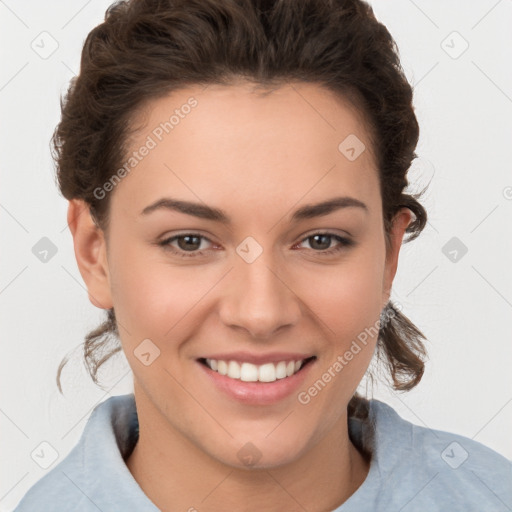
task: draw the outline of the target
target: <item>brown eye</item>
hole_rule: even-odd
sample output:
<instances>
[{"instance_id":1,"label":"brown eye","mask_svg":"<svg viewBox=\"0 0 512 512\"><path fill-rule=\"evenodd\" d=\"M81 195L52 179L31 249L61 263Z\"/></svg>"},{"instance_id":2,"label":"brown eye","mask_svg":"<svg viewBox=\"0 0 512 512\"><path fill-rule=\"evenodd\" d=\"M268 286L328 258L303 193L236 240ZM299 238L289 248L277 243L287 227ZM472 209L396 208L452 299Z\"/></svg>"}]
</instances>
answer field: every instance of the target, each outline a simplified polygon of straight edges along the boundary
<instances>
[{"instance_id":1,"label":"brown eye","mask_svg":"<svg viewBox=\"0 0 512 512\"><path fill-rule=\"evenodd\" d=\"M324 234L316 234L309 237L308 236L308 240L312 240L313 242L311 244L312 248L321 250L325 250L329 248L331 244L332 238L330 235Z\"/></svg>"},{"instance_id":2,"label":"brown eye","mask_svg":"<svg viewBox=\"0 0 512 512\"><path fill-rule=\"evenodd\" d=\"M187 234L176 235L159 242L158 245L164 247L165 250L168 250L177 255L185 257L193 257L203 255L203 250L199 250L202 240L210 242L210 240L203 236L196 233L185 233ZM171 244L176 241L178 245L173 245Z\"/></svg>"},{"instance_id":3,"label":"brown eye","mask_svg":"<svg viewBox=\"0 0 512 512\"><path fill-rule=\"evenodd\" d=\"M178 242L178 248L188 251L192 251L195 249L197 250L201 244L201 237L194 235L186 235L177 237L175 238Z\"/></svg>"},{"instance_id":4,"label":"brown eye","mask_svg":"<svg viewBox=\"0 0 512 512\"><path fill-rule=\"evenodd\" d=\"M303 243L307 240L314 252L327 254L331 254L342 250L355 244L353 240L331 233L325 232L315 233L303 239ZM333 247L331 247L333 239L338 241L338 244Z\"/></svg>"}]
</instances>

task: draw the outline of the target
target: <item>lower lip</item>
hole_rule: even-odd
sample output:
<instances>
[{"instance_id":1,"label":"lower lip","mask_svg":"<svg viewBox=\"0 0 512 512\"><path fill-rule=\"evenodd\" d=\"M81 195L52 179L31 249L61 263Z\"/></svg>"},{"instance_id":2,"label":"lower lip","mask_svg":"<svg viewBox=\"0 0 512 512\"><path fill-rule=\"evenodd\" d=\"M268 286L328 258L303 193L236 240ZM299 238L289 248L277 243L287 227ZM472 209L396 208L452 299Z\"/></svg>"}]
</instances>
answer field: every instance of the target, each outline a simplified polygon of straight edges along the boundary
<instances>
[{"instance_id":1,"label":"lower lip","mask_svg":"<svg viewBox=\"0 0 512 512\"><path fill-rule=\"evenodd\" d=\"M303 383L311 368L317 360L315 359L308 362L305 366L292 376L281 379L271 382L247 382L222 375L206 366L202 362L196 361L202 370L214 383L218 389L233 399L243 403L255 405L266 405L276 403L294 393Z\"/></svg>"}]
</instances>

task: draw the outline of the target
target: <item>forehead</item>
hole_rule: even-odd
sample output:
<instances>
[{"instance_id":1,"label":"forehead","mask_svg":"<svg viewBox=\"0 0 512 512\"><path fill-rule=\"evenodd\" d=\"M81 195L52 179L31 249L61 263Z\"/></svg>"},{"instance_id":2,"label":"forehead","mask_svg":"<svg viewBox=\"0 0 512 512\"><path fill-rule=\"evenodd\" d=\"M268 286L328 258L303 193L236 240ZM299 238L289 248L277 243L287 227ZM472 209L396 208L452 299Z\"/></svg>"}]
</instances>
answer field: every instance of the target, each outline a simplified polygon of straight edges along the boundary
<instances>
[{"instance_id":1,"label":"forehead","mask_svg":"<svg viewBox=\"0 0 512 512\"><path fill-rule=\"evenodd\" d=\"M222 203L225 209L238 199L243 202L250 198L262 208L277 201L284 206L344 194L364 198L369 202L374 202L378 180L370 139L362 115L352 103L315 84L298 83L284 85L269 92L257 90L246 82L235 85L190 86L149 102L134 120L137 130L131 139L125 164L134 151L139 155L126 166L129 171L114 190L112 201L127 201L140 212L148 203L166 195L216 205Z\"/></svg>"}]
</instances>

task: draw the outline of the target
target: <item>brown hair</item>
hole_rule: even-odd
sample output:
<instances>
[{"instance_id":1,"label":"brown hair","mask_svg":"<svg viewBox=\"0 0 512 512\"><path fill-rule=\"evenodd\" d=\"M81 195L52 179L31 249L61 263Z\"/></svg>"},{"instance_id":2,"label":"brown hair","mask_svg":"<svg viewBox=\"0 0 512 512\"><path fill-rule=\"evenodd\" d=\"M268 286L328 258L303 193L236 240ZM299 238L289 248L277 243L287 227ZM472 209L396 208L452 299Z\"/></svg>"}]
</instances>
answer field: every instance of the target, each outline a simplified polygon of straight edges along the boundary
<instances>
[{"instance_id":1,"label":"brown hair","mask_svg":"<svg viewBox=\"0 0 512 512\"><path fill-rule=\"evenodd\" d=\"M279 86L294 81L319 84L343 98L355 101L366 120L378 168L387 248L393 216L403 207L409 208L415 216L407 229L407 242L417 237L426 225L427 213L418 200L422 194L405 194L408 170L416 154L419 129L412 102L412 89L403 72L396 43L384 25L377 21L370 6L362 0L132 0L115 2L106 11L105 20L88 34L83 47L79 76L73 78L61 106L62 117L52 137L53 152L61 194L67 199L82 199L88 204L95 223L107 233L110 198L98 199L93 191L108 181L124 160L133 128L130 123L147 102L164 96L180 88L197 84L232 84L241 78L263 87ZM384 361L396 390L409 390L419 383L423 375L425 351L422 332L389 301L386 312L394 313L381 325L377 346L377 358ZM103 323L84 338L84 358L93 381L98 385L97 371L104 362L121 349L113 307ZM354 412L366 401L356 394L349 404L349 411ZM57 382L60 392L60 374L67 361L66 357L58 369ZM111 352L106 349L109 341L115 343Z\"/></svg>"}]
</instances>

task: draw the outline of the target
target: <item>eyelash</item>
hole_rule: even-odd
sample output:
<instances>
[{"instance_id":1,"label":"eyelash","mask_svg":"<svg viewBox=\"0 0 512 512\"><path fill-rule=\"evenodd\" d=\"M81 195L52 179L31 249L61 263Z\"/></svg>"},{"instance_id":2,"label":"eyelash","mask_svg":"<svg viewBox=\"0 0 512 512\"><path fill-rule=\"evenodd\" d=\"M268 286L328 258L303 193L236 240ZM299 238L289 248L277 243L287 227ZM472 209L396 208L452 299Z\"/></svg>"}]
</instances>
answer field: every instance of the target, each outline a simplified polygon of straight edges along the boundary
<instances>
[{"instance_id":1,"label":"eyelash","mask_svg":"<svg viewBox=\"0 0 512 512\"><path fill-rule=\"evenodd\" d=\"M176 249L170 245L171 242L177 239L189 236L197 237L212 242L208 238L197 233L186 233L174 236L157 243L158 245L178 256L186 258L195 257L204 255L204 251L194 251L188 252ZM339 252L346 248L356 245L354 241L350 239L342 237L333 233L319 231L308 235L308 236L302 239L300 243L317 235L322 235L331 237L336 239L341 243L333 248L332 248L321 251L313 251L322 255L331 255Z\"/></svg>"}]
</instances>

